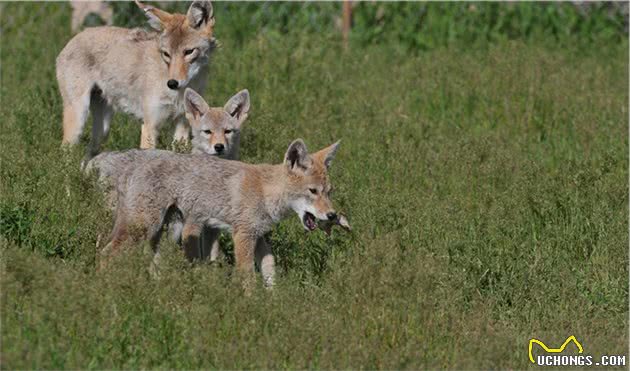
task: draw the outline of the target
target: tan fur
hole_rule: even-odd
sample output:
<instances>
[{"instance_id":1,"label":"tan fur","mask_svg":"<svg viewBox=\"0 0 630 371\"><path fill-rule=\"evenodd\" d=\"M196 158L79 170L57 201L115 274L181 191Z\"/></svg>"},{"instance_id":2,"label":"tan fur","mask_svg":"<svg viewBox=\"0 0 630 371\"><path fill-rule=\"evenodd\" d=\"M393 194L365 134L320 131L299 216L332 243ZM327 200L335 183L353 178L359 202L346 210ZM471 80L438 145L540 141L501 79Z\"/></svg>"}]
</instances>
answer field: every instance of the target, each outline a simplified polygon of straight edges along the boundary
<instances>
[{"instance_id":1,"label":"tan fur","mask_svg":"<svg viewBox=\"0 0 630 371\"><path fill-rule=\"evenodd\" d=\"M175 140L187 140L189 129L184 117L184 91L188 87L203 93L207 78L207 66L210 52L214 48L212 7L208 1L196 1L191 4L187 15L167 13L156 8L138 2L139 6L149 18L151 25L160 31L155 33L136 29L127 29L115 27L100 27L88 28L71 39L57 57L57 78L63 101L63 144L77 144L90 109L93 117L92 135L87 156L91 157L99 152L101 143L108 135L110 122L115 111L122 111L135 116L143 121L140 148L155 148L161 124L170 119L177 121ZM176 82L176 87L169 87L169 81Z\"/></svg>"},{"instance_id":2,"label":"tan fur","mask_svg":"<svg viewBox=\"0 0 630 371\"><path fill-rule=\"evenodd\" d=\"M116 253L129 237L127 232L131 226L139 228L151 242L157 257L160 253L158 244L163 225L169 223L169 215L178 215L184 226L182 235L185 245L191 248L202 232L203 227L229 229L234 238L236 263L239 273L253 272L254 260L258 262L266 285L273 285L275 262L270 248L264 241L264 234L269 232L274 224L287 217L291 210L297 213L305 229L315 230L317 220L334 221L337 217L330 199L331 187L327 172L338 145L337 143L310 156L303 142L297 139L288 147L284 163L277 165L253 165L221 159L205 154L190 155L178 154L165 151L144 151L142 156L138 157L124 180L124 192L119 192L119 196L115 227L110 242L103 252Z\"/></svg>"},{"instance_id":3,"label":"tan fur","mask_svg":"<svg viewBox=\"0 0 630 371\"><path fill-rule=\"evenodd\" d=\"M72 12L71 28L73 33L77 33L82 27L85 20L89 14L93 13L97 15L108 25L112 25L113 21L113 9L107 2L94 0L92 1L71 0Z\"/></svg>"}]
</instances>

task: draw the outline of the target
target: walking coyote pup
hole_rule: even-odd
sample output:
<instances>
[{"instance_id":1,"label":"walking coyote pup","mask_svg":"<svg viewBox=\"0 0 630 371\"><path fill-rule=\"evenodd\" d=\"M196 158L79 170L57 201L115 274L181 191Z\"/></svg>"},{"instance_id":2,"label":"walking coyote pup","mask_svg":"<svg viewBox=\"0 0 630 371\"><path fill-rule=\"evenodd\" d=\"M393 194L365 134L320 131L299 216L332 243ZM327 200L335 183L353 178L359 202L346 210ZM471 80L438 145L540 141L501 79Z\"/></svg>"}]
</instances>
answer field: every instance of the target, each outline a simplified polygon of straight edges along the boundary
<instances>
[{"instance_id":1,"label":"walking coyote pup","mask_svg":"<svg viewBox=\"0 0 630 371\"><path fill-rule=\"evenodd\" d=\"M182 241L185 249L196 249L203 226L230 230L234 240L237 271L248 273L253 271L254 260L258 261L265 285L274 285L275 263L271 250L262 237L278 222L293 211L298 215L304 228L309 231L316 230L318 221L337 221L338 217L330 198L332 188L328 175L328 170L339 146L339 142L310 155L303 141L299 139L289 145L282 164L274 165L254 165L222 159L204 154L178 154L160 150L146 151L150 155L135 163L126 176L125 193L120 192L111 240L102 252L101 268L105 265L108 257L118 252L125 241L149 239L157 259L159 255L159 242L164 225L175 216L183 222Z\"/></svg>"}]
</instances>

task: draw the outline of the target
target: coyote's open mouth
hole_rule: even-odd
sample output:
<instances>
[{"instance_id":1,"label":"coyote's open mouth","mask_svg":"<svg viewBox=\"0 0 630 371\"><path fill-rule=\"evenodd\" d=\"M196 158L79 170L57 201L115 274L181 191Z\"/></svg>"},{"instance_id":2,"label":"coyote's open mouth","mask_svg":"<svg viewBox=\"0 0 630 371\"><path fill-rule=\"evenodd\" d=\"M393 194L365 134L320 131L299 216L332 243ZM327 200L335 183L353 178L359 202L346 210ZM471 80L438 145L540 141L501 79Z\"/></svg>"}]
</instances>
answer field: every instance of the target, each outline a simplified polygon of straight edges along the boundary
<instances>
[{"instance_id":1,"label":"coyote's open mouth","mask_svg":"<svg viewBox=\"0 0 630 371\"><path fill-rule=\"evenodd\" d=\"M313 231L317 228L317 224L315 216L311 213L306 211L302 219L303 224L309 231Z\"/></svg>"}]
</instances>

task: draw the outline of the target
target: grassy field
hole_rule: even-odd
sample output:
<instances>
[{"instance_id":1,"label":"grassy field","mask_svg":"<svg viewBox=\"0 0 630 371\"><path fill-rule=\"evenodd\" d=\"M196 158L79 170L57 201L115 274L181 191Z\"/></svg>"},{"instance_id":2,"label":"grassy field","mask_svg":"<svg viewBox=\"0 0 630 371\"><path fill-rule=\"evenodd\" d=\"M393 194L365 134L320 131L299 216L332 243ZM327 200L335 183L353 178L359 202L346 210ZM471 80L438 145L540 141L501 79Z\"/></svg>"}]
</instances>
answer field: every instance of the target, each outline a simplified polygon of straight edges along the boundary
<instances>
[{"instance_id":1,"label":"grassy field","mask_svg":"<svg viewBox=\"0 0 630 371\"><path fill-rule=\"evenodd\" d=\"M188 264L177 247L165 240L163 278L154 281L146 271L150 260L144 245L132 250L106 272L95 273L96 246L103 246L113 222L92 179L85 179L78 169L84 145L65 156L61 149L61 101L55 81L55 57L69 39L69 6L58 3L41 5L3 4L0 67L0 142L1 368L6 369L134 369L138 368L307 369L529 368L527 345L533 336L555 347L574 334L590 355L628 353L628 42L580 47L540 47L531 42L505 41L482 48L439 48L409 56L394 45L381 44L343 51L338 36L265 34L246 40L237 48L226 38L214 57L206 98L216 106L244 87L252 93L252 109L243 134L242 159L252 163L281 161L288 143L301 136L312 150L343 140L331 173L337 208L347 214L355 232L326 238L321 231L305 234L295 216L277 226L271 237L279 268L278 284L272 293L259 287L249 296L242 296L239 283L231 278L232 265ZM141 125L129 116L116 115L106 151L138 146ZM170 144L172 126L160 137L162 149ZM217 14L219 38L222 14Z\"/></svg>"}]
</instances>

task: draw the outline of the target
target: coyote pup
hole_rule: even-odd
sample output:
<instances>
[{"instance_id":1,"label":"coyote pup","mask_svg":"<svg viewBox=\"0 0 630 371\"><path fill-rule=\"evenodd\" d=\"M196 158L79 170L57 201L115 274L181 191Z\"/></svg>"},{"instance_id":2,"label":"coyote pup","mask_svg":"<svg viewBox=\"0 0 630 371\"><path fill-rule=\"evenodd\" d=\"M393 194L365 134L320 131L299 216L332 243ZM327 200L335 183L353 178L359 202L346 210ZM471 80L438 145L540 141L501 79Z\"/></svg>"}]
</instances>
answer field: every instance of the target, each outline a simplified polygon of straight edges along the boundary
<instances>
[{"instance_id":1,"label":"coyote pup","mask_svg":"<svg viewBox=\"0 0 630 371\"><path fill-rule=\"evenodd\" d=\"M164 225L175 216L183 222L182 241L185 249L195 249L203 227L227 229L232 233L235 247L236 266L239 272L248 273L253 271L254 259L258 262L265 284L272 287L275 273L275 263L270 247L264 242L263 235L271 230L273 225L289 215L291 210L298 214L304 228L310 232L318 227L317 221L334 221L338 219L329 196L332 189L328 176L328 170L338 148L339 142L310 155L303 141L299 139L290 144L285 155L284 163L276 165L253 165L235 161L225 160L205 154L188 155L156 150L146 152L153 154L136 163L127 175L125 193L120 192L111 240L102 252L101 268L105 265L107 257L118 252L125 241L149 239L157 258L159 257L159 242Z\"/></svg>"},{"instance_id":2,"label":"coyote pup","mask_svg":"<svg viewBox=\"0 0 630 371\"><path fill-rule=\"evenodd\" d=\"M239 158L240 132L242 125L247 118L250 108L250 98L248 90L242 90L229 99L223 107L209 107L205 100L192 89L187 88L184 95L186 116L192 129L192 153L204 153L218 156L222 158L235 160ZM132 169L135 163L140 163L155 156L155 151L132 150L117 152L104 152L91 159L85 169L88 174L95 170L98 171L99 180L106 196L107 204L114 211L117 203L117 195L116 186L122 187L121 192L125 192L126 177L129 169ZM220 253L218 242L219 231L215 229L204 229L203 245L198 253L190 258L203 258L210 256L211 261L217 260ZM171 231L174 239L178 241L181 236L181 224L177 221L171 221Z\"/></svg>"},{"instance_id":3,"label":"coyote pup","mask_svg":"<svg viewBox=\"0 0 630 371\"><path fill-rule=\"evenodd\" d=\"M171 14L149 5L136 1L137 5L146 13L151 26L160 32L152 33L137 29L127 29L109 26L89 28L72 38L57 57L56 68L58 84L63 100L63 144L77 144L90 109L93 117L92 135L88 150L88 159L98 153L103 139L107 137L110 124L114 111L123 111L143 120L140 148L155 148L160 124L171 118L177 120L174 140L187 140L189 133L188 126L183 118L183 97L185 88L190 87L202 93L207 79L207 66L210 53L215 44L213 30L215 21L210 1L194 1L186 14Z\"/></svg>"},{"instance_id":4,"label":"coyote pup","mask_svg":"<svg viewBox=\"0 0 630 371\"><path fill-rule=\"evenodd\" d=\"M192 129L192 153L204 153L221 157L226 159L237 160L239 156L241 127L247 118L250 108L250 96L247 89L243 89L229 99L223 107L210 107L202 97L192 89L187 88L184 95L184 104L186 117ZM97 169L99 175L99 180L106 188L115 186L118 178L126 175L126 169L133 165L136 160L140 160L145 157L150 157L153 152L140 150L126 150L101 153L88 161L85 170L87 174ZM115 209L115 202L110 206Z\"/></svg>"}]
</instances>

